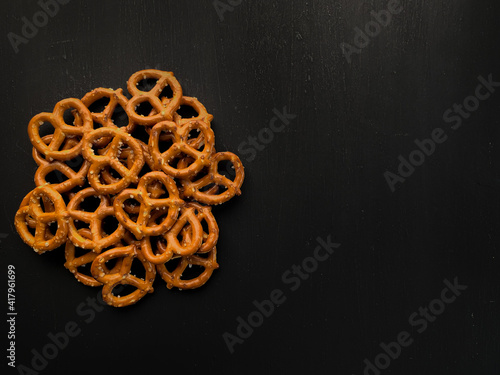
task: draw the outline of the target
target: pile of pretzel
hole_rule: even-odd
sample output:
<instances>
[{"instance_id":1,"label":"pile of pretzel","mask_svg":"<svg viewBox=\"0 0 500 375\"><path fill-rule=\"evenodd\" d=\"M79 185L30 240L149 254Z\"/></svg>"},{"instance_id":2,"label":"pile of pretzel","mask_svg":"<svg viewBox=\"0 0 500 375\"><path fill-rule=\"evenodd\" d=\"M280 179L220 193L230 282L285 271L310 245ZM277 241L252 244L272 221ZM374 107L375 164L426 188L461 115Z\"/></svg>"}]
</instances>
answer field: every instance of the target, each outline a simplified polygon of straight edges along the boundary
<instances>
[{"instance_id":1,"label":"pile of pretzel","mask_svg":"<svg viewBox=\"0 0 500 375\"><path fill-rule=\"evenodd\" d=\"M86 94L82 99L68 98L57 103L52 113L41 113L33 117L28 126L28 132L33 148L33 157L38 166L35 176L36 188L25 196L15 217L15 226L21 238L39 254L65 246L65 267L72 272L78 281L90 286L102 286L102 299L110 305L118 307L134 304L152 289L157 272L170 288L189 289L203 286L217 267L216 248L219 230L210 206L221 204L239 194L245 176L241 160L231 152L216 152L214 131L210 128L212 117L196 98L183 96L182 88L172 73L150 69L134 73L126 83L130 99L119 89L98 88ZM121 106L128 120L118 126L113 122ZM221 166L224 162L231 165L234 176L224 176ZM181 109L188 106L198 115L188 118L183 117ZM198 266L198 274L183 277L186 267ZM109 217L114 217L116 222L108 234L104 224ZM48 124L54 128L50 134L41 135L41 127ZM53 172L59 173L60 181L49 183L48 176ZM116 293L127 284L132 291L122 295ZM85 202L93 199L96 207L91 207ZM146 90L142 87L149 82L152 88ZM141 132L144 142L134 135ZM101 102L101 108L95 108Z\"/></svg>"}]
</instances>

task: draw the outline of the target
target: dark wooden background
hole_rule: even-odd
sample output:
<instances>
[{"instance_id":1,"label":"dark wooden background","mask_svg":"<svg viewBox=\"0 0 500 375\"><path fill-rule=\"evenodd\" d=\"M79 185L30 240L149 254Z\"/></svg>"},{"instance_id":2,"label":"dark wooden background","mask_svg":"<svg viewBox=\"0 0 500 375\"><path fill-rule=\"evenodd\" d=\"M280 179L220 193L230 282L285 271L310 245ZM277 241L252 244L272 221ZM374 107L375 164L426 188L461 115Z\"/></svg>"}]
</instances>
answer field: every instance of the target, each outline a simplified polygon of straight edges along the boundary
<instances>
[{"instance_id":1,"label":"dark wooden background","mask_svg":"<svg viewBox=\"0 0 500 375\"><path fill-rule=\"evenodd\" d=\"M41 350L49 341L46 334L62 331L67 321L75 321L82 330L40 373L55 374L132 373L162 371L237 373L295 373L363 374L365 357L371 361L382 351L379 344L394 341L399 333L407 330L415 341L381 374L472 374L496 375L500 373L500 215L500 91L493 94L455 131L442 118L445 111L474 93L480 75L500 81L500 38L497 1L402 1L403 10L348 64L339 45L353 42L356 27L363 28L371 19L370 12L387 8L387 1L336 0L242 1L220 19L212 1L70 1L16 53L7 39L9 31L21 35L22 17L32 18L40 8L35 1L14 1L3 3L1 119L2 189L1 226L1 274L6 275L7 263L17 268L17 364L31 365L32 349ZM98 292L78 283L65 268L62 250L38 256L20 240L13 227L13 217L23 196L33 188L34 163L26 130L30 118L41 111L51 111L55 103L65 97L81 97L94 87L124 87L130 74L145 67L174 71L186 95L197 96L213 115L217 149L235 151L250 136L257 136L273 117L273 109L286 109L297 116L250 162L241 154L247 173L242 196L214 209L221 231L218 248L220 268L202 289L190 292L169 291L159 282L154 293L128 309L106 308L87 324L76 308ZM399 154L406 158L415 148L414 139L429 138L434 128L443 128L449 138L393 193L383 177L385 171L397 171ZM254 310L253 301L267 299L274 288L284 290L287 300L231 355L223 339L223 332L235 334L239 315L244 319ZM283 273L312 254L318 237L328 237L342 245L294 292L282 280ZM421 335L407 321L414 312L440 296L446 278L469 286ZM3 358L2 367L15 374ZM0 294L6 298L6 282Z\"/></svg>"}]
</instances>

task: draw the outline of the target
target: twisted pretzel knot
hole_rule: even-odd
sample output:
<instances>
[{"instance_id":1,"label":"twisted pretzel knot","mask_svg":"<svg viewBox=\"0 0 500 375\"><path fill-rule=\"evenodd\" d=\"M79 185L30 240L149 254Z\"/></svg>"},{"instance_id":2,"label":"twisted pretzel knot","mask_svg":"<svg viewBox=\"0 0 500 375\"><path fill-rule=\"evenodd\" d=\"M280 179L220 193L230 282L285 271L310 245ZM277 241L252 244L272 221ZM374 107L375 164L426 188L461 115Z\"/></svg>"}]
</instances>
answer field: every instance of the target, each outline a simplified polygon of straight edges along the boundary
<instances>
[{"instance_id":1,"label":"twisted pretzel knot","mask_svg":"<svg viewBox=\"0 0 500 375\"><path fill-rule=\"evenodd\" d=\"M119 192L131 184L139 179L138 175L144 164L144 158L141 146L132 136L116 128L104 127L92 131L86 134L83 139L83 145L82 152L84 157L92 163L88 173L88 179L91 186L100 193L105 194L114 194ZM119 181L108 184L101 183L99 177L101 173L107 167L112 168L119 173L122 177ZM128 168L120 162L119 157L120 149L123 144L127 144L132 150L133 156L128 158L128 160L132 159L132 167ZM112 139L103 155L95 155L92 145L100 139L107 136L112 138Z\"/></svg>"},{"instance_id":2,"label":"twisted pretzel knot","mask_svg":"<svg viewBox=\"0 0 500 375\"><path fill-rule=\"evenodd\" d=\"M149 148L156 165L167 174L175 177L182 178L192 176L198 172L205 166L210 165L210 156L214 149L214 133L207 123L200 121L191 121L180 127L174 122L163 121L154 126L150 134L149 144ZM189 144L189 135L192 130L199 130L202 134L204 143L202 152L198 150L195 143ZM160 136L162 132L167 132L171 134L173 138L173 143L165 152L160 152ZM175 168L169 164L173 160L180 155L186 155L191 157L192 163L181 168Z\"/></svg>"},{"instance_id":3,"label":"twisted pretzel knot","mask_svg":"<svg viewBox=\"0 0 500 375\"><path fill-rule=\"evenodd\" d=\"M92 249L96 253L100 253L102 249L110 246L120 241L123 237L125 233L125 229L120 223L114 232L108 235L103 232L102 223L105 218L110 216L114 216L114 210L109 196L99 194L92 188L90 187L78 192L67 205L67 209L70 217L69 224L69 239L76 245L84 249ZM100 201L99 205L94 212L89 212L79 209L82 202L89 197L98 197ZM81 235L80 231L76 228L75 223L76 220L89 224L90 230L90 237Z\"/></svg>"},{"instance_id":4,"label":"twisted pretzel knot","mask_svg":"<svg viewBox=\"0 0 500 375\"><path fill-rule=\"evenodd\" d=\"M35 173L34 179L37 186L48 184L46 180L46 175L56 170L68 178L61 183L50 185L56 190L61 193L67 192L75 187L84 185L90 165L89 161L83 160L78 172L76 172L68 165L67 161L47 161L37 149L33 148L32 154L35 161L39 166ZM70 149L78 143L74 138L68 138L63 145L62 150ZM49 145L54 135L47 135L42 138L43 143Z\"/></svg>"},{"instance_id":5,"label":"twisted pretzel knot","mask_svg":"<svg viewBox=\"0 0 500 375\"><path fill-rule=\"evenodd\" d=\"M57 103L52 113L41 113L33 117L28 126L28 134L31 142L35 148L49 159L64 160L69 160L75 157L80 153L82 145L81 140L72 147L68 149L58 150L68 137L81 137L93 128L92 118L88 109L79 99L72 98L64 99ZM55 130L49 144L46 144L42 139L39 132L40 128L45 122L51 123ZM76 116L82 120L80 126L66 124L64 120L64 112L73 108L77 114Z\"/></svg>"},{"instance_id":6,"label":"twisted pretzel knot","mask_svg":"<svg viewBox=\"0 0 500 375\"><path fill-rule=\"evenodd\" d=\"M133 233L137 239L141 239L145 236L158 235L168 230L174 224L177 219L180 208L184 205L184 201L180 199L178 191L174 181L169 177L160 172L150 172L142 177L139 182L137 189L127 189L121 192L114 200L114 209L119 222ZM133 221L125 211L124 204L127 199L133 199L139 202L140 204L137 220ZM169 194L169 198L152 198L149 186L160 181ZM151 214L153 210L160 210L168 209L165 219L157 225L151 224Z\"/></svg>"},{"instance_id":7,"label":"twisted pretzel knot","mask_svg":"<svg viewBox=\"0 0 500 375\"><path fill-rule=\"evenodd\" d=\"M182 97L182 89L179 83L175 78L172 72L167 72L152 69L135 72L129 79L127 85L129 93L134 96L128 102L126 110L132 120L138 124L143 125L153 125L161 121L173 119L173 113L178 107ZM154 87L147 91L138 90L137 86L140 81L146 79L156 79L157 81ZM146 101L152 106L153 112L147 116L137 114L136 110L137 106ZM160 98L161 93L167 86L171 87L173 94L172 98Z\"/></svg>"},{"instance_id":8,"label":"twisted pretzel knot","mask_svg":"<svg viewBox=\"0 0 500 375\"><path fill-rule=\"evenodd\" d=\"M15 226L23 241L33 248L39 254L52 250L60 246L67 240L68 226L68 215L64 201L61 195L49 185L34 188L29 197L29 204L21 207L17 212L15 218ZM41 202L44 198L53 205L53 210L45 212L42 208ZM27 221L28 216L36 221L35 233L33 236L28 228L29 224ZM50 239L49 225L53 222L57 222L57 229L55 234Z\"/></svg>"},{"instance_id":9,"label":"twisted pretzel knot","mask_svg":"<svg viewBox=\"0 0 500 375\"><path fill-rule=\"evenodd\" d=\"M216 248L214 247L210 252L206 253L206 257L199 255L180 256L179 262L173 270L169 271L167 267L168 263L161 264L156 266L157 271L160 275L162 279L166 282L169 289L176 287L180 289L192 289L200 287L206 283L211 276L214 270L219 267L216 260ZM202 267L205 269L199 275L190 279L182 279L182 276L188 266L190 267L194 265Z\"/></svg>"},{"instance_id":10,"label":"twisted pretzel knot","mask_svg":"<svg viewBox=\"0 0 500 375\"><path fill-rule=\"evenodd\" d=\"M152 290L157 271L169 288L191 289L203 286L217 267L216 251L219 229L210 205L220 204L241 193L244 171L239 159L235 154L215 151L215 136L211 126L212 116L197 98L183 96L182 88L172 73L151 69L134 73L127 82L130 99L119 89L97 88L85 94L81 100L72 98L62 100L56 104L52 113L44 112L33 117L28 126L28 133L33 146L33 157L38 166L35 176L36 188L25 196L15 216L15 226L22 239L39 254L65 245L65 266L78 281L90 286L102 286L103 298L109 305L119 307L133 304ZM236 176L232 181L218 172L218 163L227 161L233 164ZM47 183L48 175L56 171L66 178L58 183ZM116 295L118 285L131 285L135 290L122 296ZM49 122L54 129L52 134L41 136L41 126ZM128 118L128 122L114 122L121 107ZM140 89L141 80L155 81L150 90ZM134 275L136 263L144 269L144 280ZM109 231L108 217L115 217L119 223ZM89 208L88 201L98 198L98 205ZM70 112L74 117L72 125L66 122ZM151 107L146 113L142 108L148 102ZM83 270L90 265L90 275ZM173 94L166 94L168 87Z\"/></svg>"},{"instance_id":11,"label":"twisted pretzel knot","mask_svg":"<svg viewBox=\"0 0 500 375\"><path fill-rule=\"evenodd\" d=\"M78 281L86 285L95 287L103 285L93 277L80 272L79 272L78 268L92 263L98 255L98 254L90 250L86 254L76 257L75 252L77 246L71 241L67 241L65 248L65 257L66 261L64 265L75 277ZM104 263L103 267L105 274L120 272L121 264L121 259L119 259L112 269L108 269ZM92 234L90 230L85 228L78 229L78 234L83 237L88 239L92 239Z\"/></svg>"},{"instance_id":12,"label":"twisted pretzel knot","mask_svg":"<svg viewBox=\"0 0 500 375\"><path fill-rule=\"evenodd\" d=\"M114 89L101 88L97 88L86 94L82 99L82 102L88 109L96 102L104 98L108 98L109 102L101 112L91 112L93 121L105 127L118 127L114 123L113 116L117 106L121 106L125 110L128 103L128 100L123 93L123 89L112 90ZM135 123L129 118L128 125L119 128L130 134L135 128Z\"/></svg>"},{"instance_id":13,"label":"twisted pretzel knot","mask_svg":"<svg viewBox=\"0 0 500 375\"><path fill-rule=\"evenodd\" d=\"M230 152L220 152L213 155L210 160L210 164L206 175L196 180L198 176L187 178L181 180L182 186L182 198L193 198L202 203L212 205L217 205L226 202L234 196L241 194L241 188L244 178L244 170L240 159L234 154ZM218 172L218 163L224 160L230 161L234 167L236 176L233 181ZM213 184L215 187L222 187L227 190L217 194L218 189L211 189L203 193L202 189ZM182 168L188 162L184 159L179 162L179 167Z\"/></svg>"},{"instance_id":14,"label":"twisted pretzel knot","mask_svg":"<svg viewBox=\"0 0 500 375\"><path fill-rule=\"evenodd\" d=\"M94 260L91 267L92 276L99 282L104 284L102 292L103 300L107 303L116 307L120 307L136 303L140 299L148 293L152 293L153 289L152 285L156 274L154 266L146 260L136 245L131 245L124 247L118 247L107 251L98 255ZM132 261L137 258L142 264L146 272L145 279L141 279L131 274ZM118 284L127 285L127 284L137 288L135 291L125 296L114 296L113 290ZM117 258L122 260L118 272L108 272L104 266L107 261Z\"/></svg>"}]
</instances>

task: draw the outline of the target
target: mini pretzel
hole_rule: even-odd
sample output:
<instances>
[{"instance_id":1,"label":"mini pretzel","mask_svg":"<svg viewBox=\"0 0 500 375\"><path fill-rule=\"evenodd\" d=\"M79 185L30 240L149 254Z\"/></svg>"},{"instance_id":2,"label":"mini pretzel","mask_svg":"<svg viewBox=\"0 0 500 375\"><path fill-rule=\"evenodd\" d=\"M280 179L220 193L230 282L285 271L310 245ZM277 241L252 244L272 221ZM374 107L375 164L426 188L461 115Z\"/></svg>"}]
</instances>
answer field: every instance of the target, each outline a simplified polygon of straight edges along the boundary
<instances>
[{"instance_id":1,"label":"mini pretzel","mask_svg":"<svg viewBox=\"0 0 500 375\"><path fill-rule=\"evenodd\" d=\"M230 152L220 152L212 156L208 170L209 173L195 181L196 176L193 178L182 179L181 181L183 188L182 196L188 198L193 198L202 203L212 205L217 205L226 202L234 196L242 194L240 189L244 179L244 169L239 157ZM218 172L218 163L224 160L229 160L233 165L236 175L234 181L232 181ZM213 190L208 192L202 192L201 189L212 184L226 187L227 190L217 195ZM178 163L183 166L184 161Z\"/></svg>"},{"instance_id":2,"label":"mini pretzel","mask_svg":"<svg viewBox=\"0 0 500 375\"><path fill-rule=\"evenodd\" d=\"M101 112L91 112L93 121L98 123L106 127L118 127L114 123L112 117L117 106L120 105L125 111L128 101L121 88L116 90L100 87L102 88L97 88L86 94L82 99L83 104L88 108L90 108L92 104L101 99L108 98L110 101ZM135 129L135 124L129 117L129 121L127 125L119 128L130 134Z\"/></svg>"},{"instance_id":3,"label":"mini pretzel","mask_svg":"<svg viewBox=\"0 0 500 375\"><path fill-rule=\"evenodd\" d=\"M92 276L99 282L104 284L102 292L103 300L111 306L120 307L136 303L140 299L149 292L153 292L152 285L156 274L154 266L146 260L136 245L127 245L129 246L111 249L98 255L94 260L91 267ZM133 261L136 257L141 262L146 272L145 280L138 278L130 273ZM125 296L115 296L112 291L118 284L127 285L131 285L137 288L135 291ZM108 273L105 267L105 263L110 260L121 257L122 261L118 272Z\"/></svg>"},{"instance_id":4,"label":"mini pretzel","mask_svg":"<svg viewBox=\"0 0 500 375\"><path fill-rule=\"evenodd\" d=\"M156 266L157 271L163 280L166 282L169 289L176 287L180 289L194 289L200 287L206 283L211 276L214 270L219 267L216 260L216 249L215 247L205 255L208 257L196 254L187 256L181 256L179 263L173 271L169 271L167 267L168 263L161 264ZM196 277L186 280L182 279L182 275L188 266L191 267L191 265L195 265L203 267L204 271ZM174 257L171 261L175 261Z\"/></svg>"},{"instance_id":5,"label":"mini pretzel","mask_svg":"<svg viewBox=\"0 0 500 375\"><path fill-rule=\"evenodd\" d=\"M156 164L167 174L175 177L184 178L192 176L198 172L205 166L210 164L210 156L214 150L214 134L211 128L203 121L191 121L179 128L174 122L164 121L154 126L150 134L149 145L150 152ZM201 151L189 144L189 135L190 131L196 129L202 132L204 142L204 146L202 151ZM174 137L172 146L167 150L161 153L159 149L159 139L162 132L170 132ZM180 169L175 168L169 164L174 158L183 154L189 156L194 160L190 165Z\"/></svg>"},{"instance_id":6,"label":"mini pretzel","mask_svg":"<svg viewBox=\"0 0 500 375\"><path fill-rule=\"evenodd\" d=\"M161 121L173 119L173 113L178 107L182 97L182 89L179 83L175 78L172 72L166 72L153 69L149 69L136 72L128 79L127 86L129 93L134 96L128 102L126 110L132 120L138 124L151 126ZM137 106L146 101L153 107L153 114L146 116L139 115L136 111ZM139 90L137 86L142 79L156 79L157 81L154 87L148 91ZM173 98L159 98L166 85L171 87L173 94Z\"/></svg>"},{"instance_id":7,"label":"mini pretzel","mask_svg":"<svg viewBox=\"0 0 500 375\"><path fill-rule=\"evenodd\" d=\"M47 157L58 160L69 160L75 157L80 153L82 145L81 139L76 145L69 149L59 150L64 141L69 137L82 137L85 133L90 131L93 127L92 117L89 111L79 99L72 98L68 98L57 103L52 113L41 113L33 117L28 126L28 132L30 140L34 147L41 153ZM42 139L39 133L39 128L45 122L50 122L55 129L50 143L46 144ZM74 107L78 117L81 118L81 126L71 125L66 124L63 117L65 111Z\"/></svg>"},{"instance_id":8,"label":"mini pretzel","mask_svg":"<svg viewBox=\"0 0 500 375\"><path fill-rule=\"evenodd\" d=\"M203 228L195 212L197 208L185 206L183 207L181 216L174 225L164 236L167 242L166 247L158 254L153 253L151 242L149 237L145 237L141 242L142 253L148 261L154 264L162 264L170 260L174 253L178 255L191 255L198 251L202 244L203 240ZM177 237L188 222L190 225L191 232L190 242L185 242L181 245Z\"/></svg>"},{"instance_id":9,"label":"mini pretzel","mask_svg":"<svg viewBox=\"0 0 500 375\"><path fill-rule=\"evenodd\" d=\"M195 213L200 223L205 221L207 225L208 233L203 232L203 239L202 244L197 251L197 253L205 253L209 251L214 248L218 241L219 231L218 225L214 216L212 213L212 210L210 206L204 206L198 203L194 202L190 202L186 204L186 207L191 207L195 208ZM193 237L192 228L189 226L183 228L182 234L183 236L183 242L191 242Z\"/></svg>"},{"instance_id":10,"label":"mini pretzel","mask_svg":"<svg viewBox=\"0 0 500 375\"><path fill-rule=\"evenodd\" d=\"M110 246L120 241L125 233L125 229L119 222L117 229L112 233L108 235L103 233L102 222L107 216L114 216L115 213L109 196L97 193L93 188L90 187L78 192L67 205L67 209L70 217L69 224L69 238L74 244L84 249L92 249L96 253L100 253L102 249ZM83 211L79 209L82 202L87 198L93 196L100 198L100 204L94 212ZM90 236L82 236L75 225L75 219L89 224L90 230Z\"/></svg>"},{"instance_id":11,"label":"mini pretzel","mask_svg":"<svg viewBox=\"0 0 500 375\"><path fill-rule=\"evenodd\" d=\"M51 185L54 189L61 193L67 192L75 187L84 185L90 164L88 161L84 160L83 161L78 172L75 172L71 167L67 165L67 161L54 161L48 162L36 148L33 148L32 154L35 161L39 166L35 174L34 180L37 186L39 186L47 184L46 177L50 172L57 171L66 176L68 179L60 183ZM68 138L62 149L64 150L72 147L78 143L75 139ZM46 144L50 144L53 137L53 135L47 135L42 138L42 141Z\"/></svg>"},{"instance_id":12,"label":"mini pretzel","mask_svg":"<svg viewBox=\"0 0 500 375\"><path fill-rule=\"evenodd\" d=\"M165 232L174 224L177 219L178 213L184 202L179 198L179 194L175 183L173 179L158 171L145 174L140 180L137 189L126 189L116 196L114 202L115 215L119 222L133 233L137 239L141 239L145 236L158 235ZM137 221L133 221L124 209L124 204L127 199L134 199L140 203ZM156 185L158 181L162 183L170 196L164 199L152 198L149 188L152 185ZM166 209L168 208L167 216L160 224L154 225L150 225L152 212L154 210Z\"/></svg>"},{"instance_id":13,"label":"mini pretzel","mask_svg":"<svg viewBox=\"0 0 500 375\"><path fill-rule=\"evenodd\" d=\"M17 212L15 218L15 226L23 241L33 248L37 253L41 254L54 249L66 242L68 230L68 213L63 199L61 195L49 185L36 187L31 193L29 199L29 205L21 207ZM53 205L54 210L49 212L44 212L41 207L41 199L48 199ZM36 221L35 234L34 236L29 232L27 220L28 215ZM53 222L57 222L57 231L50 239L47 234L49 225Z\"/></svg>"},{"instance_id":14,"label":"mini pretzel","mask_svg":"<svg viewBox=\"0 0 500 375\"><path fill-rule=\"evenodd\" d=\"M205 107L202 103L197 100L197 98L191 97L183 96L179 102L179 106L173 116L173 120L180 126L182 126L187 123L193 121L203 121L209 124L213 119L213 115L209 114L208 113ZM181 106L187 106L191 107L199 114L195 117L189 118L184 118L177 113Z\"/></svg>"},{"instance_id":15,"label":"mini pretzel","mask_svg":"<svg viewBox=\"0 0 500 375\"><path fill-rule=\"evenodd\" d=\"M144 158L140 144L131 136L120 129L108 127L102 127L84 135L82 152L85 159L92 163L88 173L88 179L91 186L98 192L102 194L114 194L119 192L130 184L138 181L138 175L144 164ZM117 171L122 177L118 182L107 184L100 183L99 176L106 167L110 167ZM118 158L120 152L120 148L123 144L127 144L133 151L132 163L132 167L128 168L122 164ZM112 141L109 144L106 152L102 155L95 155L92 145L103 137L112 137Z\"/></svg>"},{"instance_id":16,"label":"mini pretzel","mask_svg":"<svg viewBox=\"0 0 500 375\"><path fill-rule=\"evenodd\" d=\"M78 257L75 256L75 252L76 246L69 240L67 240L65 248L65 257L66 261L64 265L75 277L80 282L86 285L94 287L103 285L93 277L79 272L78 267L85 266L83 265L91 264L98 254L92 251L90 251L85 254ZM107 268L104 263L103 268L106 274L119 272L121 265L121 258L111 270ZM78 230L80 236L85 238L92 239L92 235L90 229L82 228Z\"/></svg>"}]
</instances>

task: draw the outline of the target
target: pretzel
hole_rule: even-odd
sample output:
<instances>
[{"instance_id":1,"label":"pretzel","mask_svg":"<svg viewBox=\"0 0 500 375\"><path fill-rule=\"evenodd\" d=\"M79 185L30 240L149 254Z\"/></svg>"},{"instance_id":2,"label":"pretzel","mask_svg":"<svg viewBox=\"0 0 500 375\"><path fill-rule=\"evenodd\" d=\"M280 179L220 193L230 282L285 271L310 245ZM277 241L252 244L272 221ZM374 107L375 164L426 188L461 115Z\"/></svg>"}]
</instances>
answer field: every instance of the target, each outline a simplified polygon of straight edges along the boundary
<instances>
[{"instance_id":1,"label":"pretzel","mask_svg":"<svg viewBox=\"0 0 500 375\"><path fill-rule=\"evenodd\" d=\"M68 179L58 184L53 184L52 188L61 193L67 192L75 187L84 185L90 164L88 161L84 160L83 161L78 172L76 172L68 165L68 161L55 161L51 162L47 161L37 149L33 148L32 154L35 161L39 166L35 174L34 180L37 186L39 186L47 184L46 176L53 171L57 171L67 177ZM69 149L78 143L75 139L68 138L63 145L62 150ZM47 135L42 138L43 143L49 145L54 135Z\"/></svg>"},{"instance_id":2,"label":"pretzel","mask_svg":"<svg viewBox=\"0 0 500 375\"><path fill-rule=\"evenodd\" d=\"M154 126L151 132L149 142L149 148L156 165L160 167L165 173L174 177L183 178L192 176L198 172L205 166L210 165L210 156L214 150L214 134L211 128L203 121L191 121L179 128L174 122L164 121ZM204 141L203 151L199 151L194 145L194 147L188 143L190 131L195 129L201 131ZM169 149L161 153L159 149L159 140L160 134L165 131L171 133L173 137L173 143ZM189 156L194 160L190 165L180 169L174 167L168 164L176 157L183 154Z\"/></svg>"},{"instance_id":3,"label":"pretzel","mask_svg":"<svg viewBox=\"0 0 500 375\"><path fill-rule=\"evenodd\" d=\"M207 175L195 180L196 177L183 179L181 180L182 186L182 198L193 198L202 203L212 205L216 205L224 203L236 195L241 195L240 189L244 179L244 169L239 157L230 152L219 152L211 157ZM232 181L218 172L218 163L224 160L229 160L233 165L236 175L234 181ZM206 193L200 190L212 184L225 187L228 190L218 194L212 189ZM181 168L188 162L184 159L179 163Z\"/></svg>"},{"instance_id":4,"label":"pretzel","mask_svg":"<svg viewBox=\"0 0 500 375\"><path fill-rule=\"evenodd\" d=\"M186 206L182 208L182 214L171 229L163 236L167 244L158 255L154 253L152 247L150 237L145 237L141 242L141 246L142 252L146 259L150 262L157 265L162 264L170 260L174 254L179 255L189 255L193 254L199 250L203 241L203 228L199 220L196 215L194 207ZM190 242L183 241L182 246L177 238L177 237L186 225L189 221L191 231Z\"/></svg>"},{"instance_id":5,"label":"pretzel","mask_svg":"<svg viewBox=\"0 0 500 375\"><path fill-rule=\"evenodd\" d=\"M99 282L104 284L102 292L103 300L111 306L120 307L136 303L140 299L149 292L153 292L152 285L156 274L154 266L146 260L136 245L129 245L125 247L118 247L109 250L98 255L92 263L91 270L92 276ZM146 272L145 280L138 278L130 273L133 260L137 258L141 262ZM137 288L135 291L125 296L115 296L112 291L118 284L127 285L131 285ZM122 259L119 271L117 272L108 273L104 265L108 261L117 258Z\"/></svg>"},{"instance_id":6,"label":"pretzel","mask_svg":"<svg viewBox=\"0 0 500 375\"><path fill-rule=\"evenodd\" d=\"M183 96L180 101L178 107L173 116L173 119L178 126L182 126L188 122L195 121L203 121L209 124L213 119L213 115L209 114L203 104L199 102L197 98L191 97ZM178 114L178 110L182 107L180 106L188 106L193 108L197 112L197 116L190 118L184 118Z\"/></svg>"},{"instance_id":7,"label":"pretzel","mask_svg":"<svg viewBox=\"0 0 500 375\"><path fill-rule=\"evenodd\" d=\"M184 201L179 198L179 194L177 188L173 179L158 171L148 173L141 178L137 189L126 189L116 196L113 204L116 217L121 224L132 232L137 239L141 239L145 236L158 235L168 230L174 224L177 219L180 208L184 205ZM127 199L133 199L139 202L140 206L137 220L133 221L124 209L124 204ZM153 183L157 189L157 182L161 182L168 192L169 197L164 199L152 198L149 188ZM159 224L155 225L151 223L151 215L153 210L165 209L168 208L167 217Z\"/></svg>"},{"instance_id":8,"label":"pretzel","mask_svg":"<svg viewBox=\"0 0 500 375\"><path fill-rule=\"evenodd\" d=\"M136 72L129 79L127 83L128 90L132 97L127 104L126 111L131 119L138 124L151 126L161 121L173 119L173 113L178 107L182 97L182 89L179 83L175 78L172 72L166 72L153 69L149 69ZM149 102L153 109L153 114L146 116L139 115L136 111L137 106L146 101ZM154 87L148 91L139 90L137 87L140 81L145 79L156 79L157 81ZM168 86L171 88L173 93L173 97L160 99L161 92Z\"/></svg>"},{"instance_id":9,"label":"pretzel","mask_svg":"<svg viewBox=\"0 0 500 375\"><path fill-rule=\"evenodd\" d=\"M112 118L117 106L120 105L125 111L128 101L121 88L116 90L100 87L102 88L97 88L86 94L82 99L82 103L89 109L93 103L104 98L108 98L109 102L101 112L91 112L93 121L105 127L118 127L114 123ZM129 121L127 125L119 128L130 134L135 129L135 124L129 117Z\"/></svg>"},{"instance_id":10,"label":"pretzel","mask_svg":"<svg viewBox=\"0 0 500 375\"><path fill-rule=\"evenodd\" d=\"M206 283L211 276L214 270L219 267L216 260L216 248L214 247L210 252L200 255L196 254L187 256L180 256L179 263L177 265L173 271L169 271L167 267L169 264L168 262L160 265L156 265L156 269L161 278L166 282L169 289L176 287L183 290L188 289L194 289L200 287ZM193 265L204 267L204 271L196 277L189 279L182 279L182 275L188 266L190 267ZM171 263L179 257L170 260Z\"/></svg>"},{"instance_id":11,"label":"pretzel","mask_svg":"<svg viewBox=\"0 0 500 375\"><path fill-rule=\"evenodd\" d=\"M36 149L48 158L59 160L70 160L80 153L82 145L82 141L77 142L76 145L68 149L59 150L60 147L68 137L81 137L93 128L92 118L90 112L80 100L75 98L69 98L62 100L56 104L52 113L41 113L33 117L28 126L28 134L31 142ZM40 126L45 122L49 122L55 129L50 143L46 144L42 139L39 133ZM77 115L81 120L80 126L66 124L63 117L65 111L74 107Z\"/></svg>"},{"instance_id":12,"label":"pretzel","mask_svg":"<svg viewBox=\"0 0 500 375\"><path fill-rule=\"evenodd\" d=\"M138 175L144 164L144 158L140 144L131 136L120 129L108 127L103 127L85 134L83 141L84 142L82 150L84 158L91 162L91 165L88 174L88 179L91 186L98 192L102 194L114 194L119 192L134 182L138 181ZM119 181L109 184L104 184L99 181L99 176L102 170L107 167L110 167L117 171L122 177ZM133 151L132 163L132 167L128 168L122 164L118 158L120 148L125 142ZM95 155L92 144L105 136L112 137L112 141L109 144L106 152L102 155Z\"/></svg>"},{"instance_id":13,"label":"pretzel","mask_svg":"<svg viewBox=\"0 0 500 375\"><path fill-rule=\"evenodd\" d=\"M15 226L23 241L33 248L39 254L55 249L64 243L67 239L68 227L68 213L63 199L61 195L49 185L36 187L29 195L29 204L22 207L17 211L15 218ZM39 201L43 198L49 200L53 205L53 211L44 212ZM28 215L36 221L35 235L31 234L28 228L27 217ZM50 239L47 232L51 222L57 222L57 231Z\"/></svg>"},{"instance_id":14,"label":"pretzel","mask_svg":"<svg viewBox=\"0 0 500 375\"><path fill-rule=\"evenodd\" d=\"M194 202L190 202L186 204L186 207L193 207L198 220L201 222L205 221L207 225L208 233L203 232L203 237L202 244L197 251L197 253L205 253L209 251L214 248L218 241L219 229L215 218L211 211L212 211L211 206L204 206L198 203ZM186 226L181 233L183 238L183 243L191 241L193 236L192 229L190 226Z\"/></svg>"},{"instance_id":15,"label":"pretzel","mask_svg":"<svg viewBox=\"0 0 500 375\"><path fill-rule=\"evenodd\" d=\"M125 229L119 222L117 229L112 233L108 235L103 233L102 222L107 216L114 216L114 210L109 196L99 194L91 187L78 192L67 205L67 209L70 217L69 222L69 239L76 245L84 249L92 249L96 254L100 253L102 249L110 246L120 241L125 233ZM100 199L100 204L94 212L83 211L79 209L81 204L85 199L94 195ZM90 237L81 235L75 224L76 220L88 223L90 228Z\"/></svg>"},{"instance_id":16,"label":"pretzel","mask_svg":"<svg viewBox=\"0 0 500 375\"><path fill-rule=\"evenodd\" d=\"M66 261L64 265L75 277L80 282L86 285L95 287L103 285L93 277L79 272L78 267L84 266L91 263L99 255L91 250L85 254L78 257L75 256L75 252L76 246L69 240L67 240L65 248L65 257ZM108 269L104 263L103 268L106 274L119 272L121 265L121 258L112 269ZM82 228L78 230L80 236L88 239L92 239L92 235L90 229Z\"/></svg>"}]
</instances>

